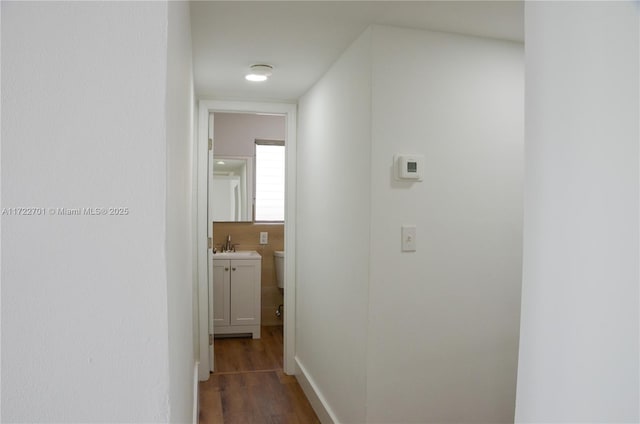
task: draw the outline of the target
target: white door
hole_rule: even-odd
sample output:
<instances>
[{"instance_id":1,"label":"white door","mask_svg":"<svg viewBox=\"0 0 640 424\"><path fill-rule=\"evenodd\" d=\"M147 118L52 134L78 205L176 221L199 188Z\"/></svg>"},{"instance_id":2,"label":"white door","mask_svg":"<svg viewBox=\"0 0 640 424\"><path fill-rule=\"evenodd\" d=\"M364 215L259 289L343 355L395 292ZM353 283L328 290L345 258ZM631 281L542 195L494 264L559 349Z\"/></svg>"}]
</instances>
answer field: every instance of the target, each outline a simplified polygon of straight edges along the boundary
<instances>
[{"instance_id":1,"label":"white door","mask_svg":"<svg viewBox=\"0 0 640 424\"><path fill-rule=\"evenodd\" d=\"M214 118L213 113L208 113L208 136L209 144L207 166L207 192L208 196L207 205L207 232L209 243L207 254L208 279L209 297L209 312L208 310L209 320L208 330L209 338L209 368L212 373L214 370L214 349L213 340L214 328L212 315L216 301L215 291L212 292L213 284L213 213L214 195L213 190L214 186L213 182L214 160L213 146L214 134Z\"/></svg>"}]
</instances>

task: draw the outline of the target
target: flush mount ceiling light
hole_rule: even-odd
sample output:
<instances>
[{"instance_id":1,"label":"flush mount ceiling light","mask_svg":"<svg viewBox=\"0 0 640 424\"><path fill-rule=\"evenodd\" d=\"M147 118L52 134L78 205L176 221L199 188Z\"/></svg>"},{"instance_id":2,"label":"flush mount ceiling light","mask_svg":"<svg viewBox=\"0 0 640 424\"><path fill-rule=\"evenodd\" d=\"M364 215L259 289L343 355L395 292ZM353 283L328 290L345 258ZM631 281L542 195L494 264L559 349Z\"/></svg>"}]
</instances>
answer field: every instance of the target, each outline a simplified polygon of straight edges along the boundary
<instances>
[{"instance_id":1,"label":"flush mount ceiling light","mask_svg":"<svg viewBox=\"0 0 640 424\"><path fill-rule=\"evenodd\" d=\"M248 81L259 82L265 81L272 75L273 69L272 65L260 64L255 64L250 67L249 73L247 73L245 77Z\"/></svg>"}]
</instances>

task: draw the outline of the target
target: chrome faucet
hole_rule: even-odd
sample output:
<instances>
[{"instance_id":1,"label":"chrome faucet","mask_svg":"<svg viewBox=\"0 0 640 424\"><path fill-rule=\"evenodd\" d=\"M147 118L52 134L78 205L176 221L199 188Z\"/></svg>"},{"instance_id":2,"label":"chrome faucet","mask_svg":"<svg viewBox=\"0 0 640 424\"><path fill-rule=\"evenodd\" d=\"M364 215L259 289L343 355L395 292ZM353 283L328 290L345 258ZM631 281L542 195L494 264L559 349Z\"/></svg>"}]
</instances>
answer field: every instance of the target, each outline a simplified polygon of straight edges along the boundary
<instances>
[{"instance_id":1,"label":"chrome faucet","mask_svg":"<svg viewBox=\"0 0 640 424\"><path fill-rule=\"evenodd\" d=\"M226 252L235 251L235 246L232 245L231 240L231 236L229 235L228 234L226 242L223 246L222 248L222 252Z\"/></svg>"}]
</instances>

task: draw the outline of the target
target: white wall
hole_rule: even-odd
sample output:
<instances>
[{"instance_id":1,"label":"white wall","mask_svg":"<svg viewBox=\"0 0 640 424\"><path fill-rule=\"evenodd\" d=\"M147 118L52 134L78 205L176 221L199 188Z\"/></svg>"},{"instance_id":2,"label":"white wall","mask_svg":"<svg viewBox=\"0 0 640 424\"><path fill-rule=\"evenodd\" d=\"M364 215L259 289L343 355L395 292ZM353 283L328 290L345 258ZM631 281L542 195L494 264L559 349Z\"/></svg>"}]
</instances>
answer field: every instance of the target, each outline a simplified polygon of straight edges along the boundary
<instances>
[{"instance_id":1,"label":"white wall","mask_svg":"<svg viewBox=\"0 0 640 424\"><path fill-rule=\"evenodd\" d=\"M255 139L281 140L285 140L285 133L286 129L285 116L263 115L236 113L214 113L214 129L215 151L215 156L242 156L255 157Z\"/></svg>"},{"instance_id":2,"label":"white wall","mask_svg":"<svg viewBox=\"0 0 640 424\"><path fill-rule=\"evenodd\" d=\"M440 33L383 27L373 27L373 91L371 181L372 241L369 304L369 335L367 353L367 422L508 422L513 420L516 376L521 268L521 243L524 105L523 48L521 44ZM391 175L394 153L425 154L424 182L410 184L395 182ZM417 252L400 252L400 225L417 224Z\"/></svg>"},{"instance_id":3,"label":"white wall","mask_svg":"<svg viewBox=\"0 0 640 424\"><path fill-rule=\"evenodd\" d=\"M191 35L189 4L185 2L168 2L168 8L166 130L167 144L166 157L167 163L166 182L167 186L166 205L166 238L167 288L169 335L170 422L185 423L192 421L193 403L194 342L193 299L194 287L192 237L192 203L193 145L194 101L192 68Z\"/></svg>"},{"instance_id":4,"label":"white wall","mask_svg":"<svg viewBox=\"0 0 640 424\"><path fill-rule=\"evenodd\" d=\"M639 422L639 288L638 284L639 234L639 80L640 19L637 2L530 2L526 6L527 123L522 318L516 416L516 422Z\"/></svg>"},{"instance_id":5,"label":"white wall","mask_svg":"<svg viewBox=\"0 0 640 424\"><path fill-rule=\"evenodd\" d=\"M520 298L524 103L523 48L521 44L447 34L375 26L363 35L300 102L298 173L297 353L339 422L512 422L514 410ZM425 182L413 184L399 183L392 179L393 153L423 153L426 159ZM400 225L417 224L418 252L400 252Z\"/></svg>"},{"instance_id":6,"label":"white wall","mask_svg":"<svg viewBox=\"0 0 640 424\"><path fill-rule=\"evenodd\" d=\"M370 197L370 72L370 32L367 31L346 51L327 74L300 100L298 126L297 188L296 337L296 357L309 373L308 377L315 382L340 422L365 422L366 341L368 296Z\"/></svg>"},{"instance_id":7,"label":"white wall","mask_svg":"<svg viewBox=\"0 0 640 424\"><path fill-rule=\"evenodd\" d=\"M175 207L167 202L187 197L188 182L180 174L185 169L188 176L190 69L185 62L168 66L168 60L187 58L186 39L177 33L185 29L184 9L165 3L2 3L2 206L55 208L124 207L130 212L124 216L45 216L2 216L2 422L165 422L182 417L192 389L181 395L185 374L192 377L193 355L189 355L191 323L175 317L191 316L189 294L175 297L181 283L188 289L188 267L184 256L174 257L172 252L188 244L185 207ZM185 104L178 114L169 103L174 100ZM185 346L168 346L185 337ZM187 336L177 334L185 327Z\"/></svg>"},{"instance_id":8,"label":"white wall","mask_svg":"<svg viewBox=\"0 0 640 424\"><path fill-rule=\"evenodd\" d=\"M2 220L0 216L0 331L2 328L2 303L1 299L2 285L1 281L2 271L2 242L1 244L2 236ZM2 391L2 367L0 366L0 422L2 419L2 398L3 400ZM1 161L2 131L1 132L2 124L2 101L0 101L0 165ZM2 34L1 28L2 26L2 8L0 5L0 54L1 56ZM1 164L0 167L0 210L3 204L1 195L2 189L2 179ZM2 361L2 338L0 335L0 364ZM2 83L2 68L0 65L0 90Z\"/></svg>"}]
</instances>

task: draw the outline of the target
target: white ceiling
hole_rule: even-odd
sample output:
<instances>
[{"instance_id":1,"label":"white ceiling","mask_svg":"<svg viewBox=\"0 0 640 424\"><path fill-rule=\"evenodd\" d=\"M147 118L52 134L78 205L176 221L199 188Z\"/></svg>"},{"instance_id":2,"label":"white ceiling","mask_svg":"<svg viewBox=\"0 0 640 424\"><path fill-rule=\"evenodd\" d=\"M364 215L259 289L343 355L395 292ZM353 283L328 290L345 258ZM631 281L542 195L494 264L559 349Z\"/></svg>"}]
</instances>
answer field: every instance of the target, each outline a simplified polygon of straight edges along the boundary
<instances>
[{"instance_id":1,"label":"white ceiling","mask_svg":"<svg viewBox=\"0 0 640 424\"><path fill-rule=\"evenodd\" d=\"M322 75L348 46L371 24L376 24L443 31L523 42L524 33L524 7L521 1L276 1L197 1L191 3L191 11L195 86L198 99L222 98L229 99L294 101L307 91ZM265 83L251 83L245 80L244 75L249 66L256 63L267 63L275 66L274 75Z\"/></svg>"}]
</instances>

